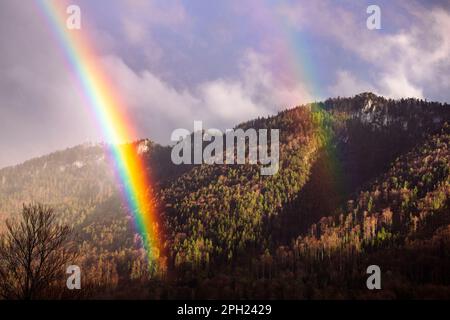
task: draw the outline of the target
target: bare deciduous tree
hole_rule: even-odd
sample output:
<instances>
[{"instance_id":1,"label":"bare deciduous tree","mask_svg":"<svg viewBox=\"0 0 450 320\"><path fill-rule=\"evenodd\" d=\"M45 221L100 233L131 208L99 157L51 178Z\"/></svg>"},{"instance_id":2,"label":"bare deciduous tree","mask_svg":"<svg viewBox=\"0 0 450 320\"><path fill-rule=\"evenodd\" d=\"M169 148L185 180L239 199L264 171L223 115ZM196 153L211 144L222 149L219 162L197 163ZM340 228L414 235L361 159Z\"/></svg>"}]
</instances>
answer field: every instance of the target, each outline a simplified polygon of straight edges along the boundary
<instances>
[{"instance_id":1,"label":"bare deciduous tree","mask_svg":"<svg viewBox=\"0 0 450 320\"><path fill-rule=\"evenodd\" d=\"M19 219L6 220L6 232L0 236L0 296L6 299L36 299L45 297L45 291L62 279L65 272L65 266L76 258L76 252L70 241L71 228L59 225L56 221L53 209L40 204L24 205Z\"/></svg>"}]
</instances>

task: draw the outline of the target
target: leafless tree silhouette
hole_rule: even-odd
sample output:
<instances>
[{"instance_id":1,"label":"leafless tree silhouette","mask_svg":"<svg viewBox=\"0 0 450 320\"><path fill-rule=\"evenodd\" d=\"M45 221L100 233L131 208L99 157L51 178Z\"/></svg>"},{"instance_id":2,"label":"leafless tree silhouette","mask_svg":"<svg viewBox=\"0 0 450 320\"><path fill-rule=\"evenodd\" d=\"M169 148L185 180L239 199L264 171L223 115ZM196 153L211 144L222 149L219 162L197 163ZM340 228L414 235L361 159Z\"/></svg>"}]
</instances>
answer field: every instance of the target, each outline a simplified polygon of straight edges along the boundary
<instances>
[{"instance_id":1,"label":"leafless tree silhouette","mask_svg":"<svg viewBox=\"0 0 450 320\"><path fill-rule=\"evenodd\" d=\"M6 221L6 232L0 236L0 296L6 299L21 299L25 300L45 298L46 292L60 280L64 277L65 265L75 260L77 254L70 240L71 228L59 225L56 221L53 209L40 204L24 205L20 217L16 219L10 219Z\"/></svg>"}]
</instances>

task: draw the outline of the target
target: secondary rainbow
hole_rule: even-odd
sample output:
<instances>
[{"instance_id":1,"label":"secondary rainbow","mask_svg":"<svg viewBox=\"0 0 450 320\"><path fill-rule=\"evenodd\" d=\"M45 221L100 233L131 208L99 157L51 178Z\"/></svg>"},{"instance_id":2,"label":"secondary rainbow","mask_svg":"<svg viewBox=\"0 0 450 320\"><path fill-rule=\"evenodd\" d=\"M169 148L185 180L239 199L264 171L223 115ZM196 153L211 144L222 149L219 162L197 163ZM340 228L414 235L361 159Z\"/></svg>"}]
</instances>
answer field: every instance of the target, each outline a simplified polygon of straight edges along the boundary
<instances>
[{"instance_id":1,"label":"secondary rainbow","mask_svg":"<svg viewBox=\"0 0 450 320\"><path fill-rule=\"evenodd\" d=\"M38 6L44 14L54 34L57 39L72 70L75 74L84 98L99 124L105 141L109 143L112 158L128 208L133 216L138 230L142 238L150 264L157 261L160 253L157 215L154 207L151 183L147 168L142 157L137 153L136 145L131 143L137 136L132 124L125 112L125 104L107 77L99 62L99 57L96 53L94 47L87 34L82 30L70 30L65 26L68 16L66 12L68 5L65 1L57 0L37 0Z\"/></svg>"}]
</instances>

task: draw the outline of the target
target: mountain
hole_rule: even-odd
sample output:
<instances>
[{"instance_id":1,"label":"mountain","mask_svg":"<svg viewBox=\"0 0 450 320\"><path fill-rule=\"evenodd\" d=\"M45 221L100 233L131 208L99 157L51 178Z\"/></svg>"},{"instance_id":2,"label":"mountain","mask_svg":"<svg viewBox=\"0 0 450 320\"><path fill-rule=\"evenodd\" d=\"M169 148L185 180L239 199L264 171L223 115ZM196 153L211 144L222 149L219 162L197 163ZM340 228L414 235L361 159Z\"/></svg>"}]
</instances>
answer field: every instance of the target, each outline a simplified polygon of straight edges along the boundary
<instances>
[{"instance_id":1,"label":"mountain","mask_svg":"<svg viewBox=\"0 0 450 320\"><path fill-rule=\"evenodd\" d=\"M123 206L108 158L107 145L83 145L26 162L21 165L0 170L0 217L14 216L24 202L37 201L53 206L59 214L60 221L76 227L83 268L89 276L85 280L93 297L202 298L359 298L450 297L450 277L446 272L450 266L449 151L450 127L450 107L446 104L414 99L391 100L368 93L363 93L351 98L336 98L283 111L275 116L253 120L240 124L235 128L280 129L280 169L275 176L261 176L259 165L173 165L170 159L171 149L145 140L135 142L136 151L145 159L152 177L155 199L163 230L164 262L156 272L149 271L140 239L135 233L130 216ZM379 265L383 272L383 291L369 292L366 287L366 268L371 264Z\"/></svg>"}]
</instances>

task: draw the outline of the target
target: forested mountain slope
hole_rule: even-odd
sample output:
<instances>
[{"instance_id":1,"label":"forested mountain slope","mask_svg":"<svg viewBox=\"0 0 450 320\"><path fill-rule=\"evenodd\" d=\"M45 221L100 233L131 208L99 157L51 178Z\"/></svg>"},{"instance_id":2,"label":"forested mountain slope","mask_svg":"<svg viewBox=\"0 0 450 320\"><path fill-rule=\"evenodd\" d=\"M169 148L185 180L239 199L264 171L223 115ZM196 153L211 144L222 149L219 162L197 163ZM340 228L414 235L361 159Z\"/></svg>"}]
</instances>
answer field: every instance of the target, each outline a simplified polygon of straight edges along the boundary
<instances>
[{"instance_id":1,"label":"forested mountain slope","mask_svg":"<svg viewBox=\"0 0 450 320\"><path fill-rule=\"evenodd\" d=\"M24 202L37 201L53 206L59 212L61 221L74 226L79 236L83 267L89 270L87 280L95 297L111 296L165 298L185 297L271 298L365 297L365 268L370 264L379 264L388 274L383 297L417 296L424 292L449 297L449 279L445 272L449 265L449 137L450 105L414 99L390 100L367 92L351 98L335 98L286 110L275 116L247 121L236 128L280 129L280 169L275 176L261 176L259 165L174 165L170 159L171 147L163 147L146 140L135 142L136 151L148 164L148 171L152 177L157 211L162 223L165 260L157 274L149 274L143 249L130 217L123 206L115 177L108 159L108 147L101 145L84 145L32 160L18 166L0 170L0 214L4 217L16 214Z\"/></svg>"},{"instance_id":2,"label":"forested mountain slope","mask_svg":"<svg viewBox=\"0 0 450 320\"><path fill-rule=\"evenodd\" d=\"M290 242L292 238L307 230L310 224L338 209L346 198L388 168L391 162L399 155L422 142L428 134L439 131L445 119L449 119L449 107L412 100L398 101L389 100L367 93L348 99L335 99L296 108L267 119L260 119L241 124L239 128L279 128L281 132L280 145L280 171L273 177L260 176L258 165L234 166L205 165L197 167L178 178L169 188L163 190L161 198L167 205L164 213L167 218L170 244L174 264L190 263L200 264L217 256L222 261L243 253L247 255L252 250L259 252L268 249L279 243Z\"/></svg>"}]
</instances>

